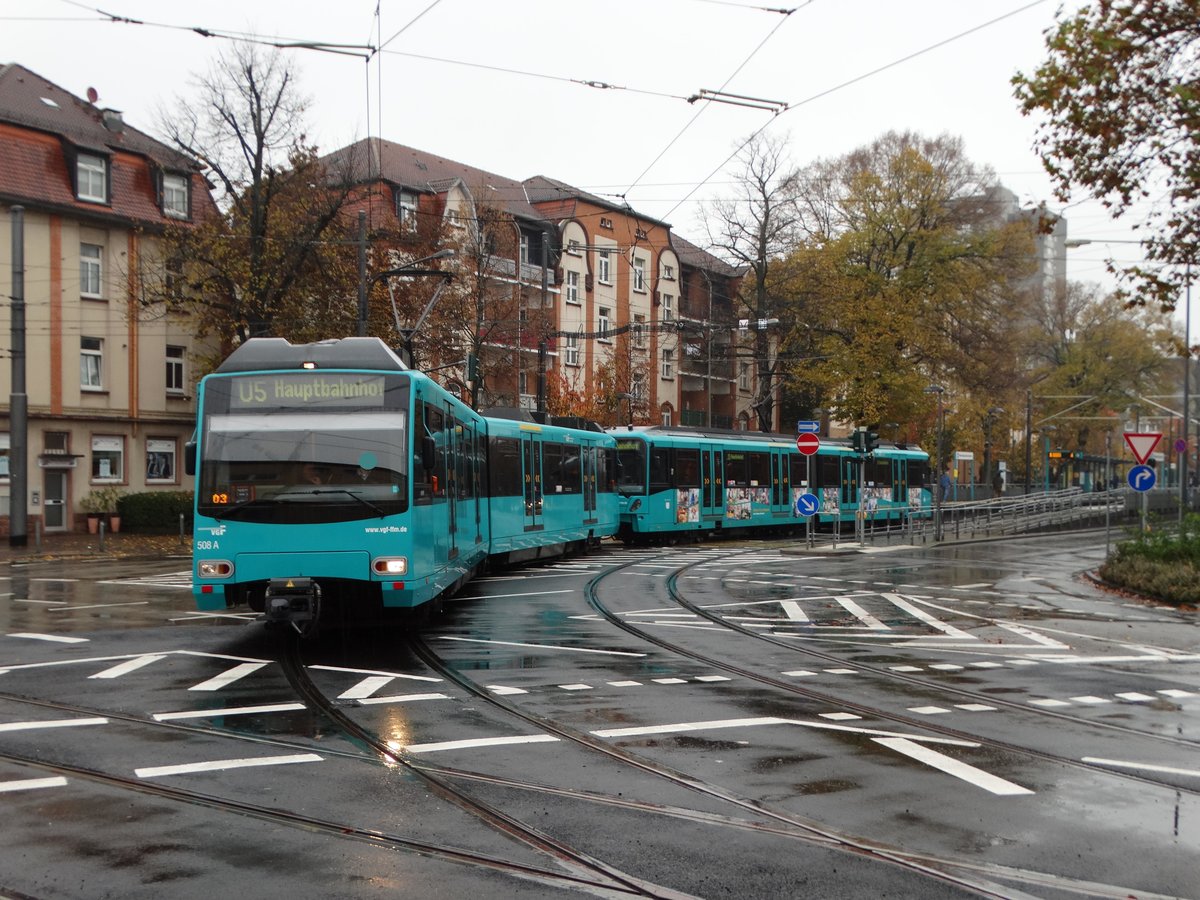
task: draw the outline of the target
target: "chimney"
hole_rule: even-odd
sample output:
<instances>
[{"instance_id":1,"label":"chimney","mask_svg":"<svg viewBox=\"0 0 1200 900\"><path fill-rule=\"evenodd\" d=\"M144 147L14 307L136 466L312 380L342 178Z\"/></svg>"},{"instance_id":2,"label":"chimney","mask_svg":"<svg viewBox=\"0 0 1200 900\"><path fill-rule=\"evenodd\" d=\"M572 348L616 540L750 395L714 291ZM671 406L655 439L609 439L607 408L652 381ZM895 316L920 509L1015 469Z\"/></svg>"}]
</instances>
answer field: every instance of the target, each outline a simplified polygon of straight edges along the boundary
<instances>
[{"instance_id":1,"label":"chimney","mask_svg":"<svg viewBox=\"0 0 1200 900\"><path fill-rule=\"evenodd\" d=\"M124 128L122 113L118 110L106 109L101 112L104 127L110 131L119 134L123 132Z\"/></svg>"}]
</instances>

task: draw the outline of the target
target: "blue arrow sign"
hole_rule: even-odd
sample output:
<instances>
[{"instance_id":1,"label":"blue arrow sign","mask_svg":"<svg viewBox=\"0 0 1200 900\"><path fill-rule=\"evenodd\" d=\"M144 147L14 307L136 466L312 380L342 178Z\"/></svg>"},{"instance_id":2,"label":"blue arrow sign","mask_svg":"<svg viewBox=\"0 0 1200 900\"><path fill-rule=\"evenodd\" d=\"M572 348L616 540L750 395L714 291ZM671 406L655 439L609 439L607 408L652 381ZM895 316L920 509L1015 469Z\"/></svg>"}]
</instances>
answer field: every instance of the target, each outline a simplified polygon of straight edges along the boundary
<instances>
[{"instance_id":1,"label":"blue arrow sign","mask_svg":"<svg viewBox=\"0 0 1200 900\"><path fill-rule=\"evenodd\" d=\"M820 429L820 424L818 421L810 420L798 420L797 425L797 433L819 433Z\"/></svg>"},{"instance_id":2,"label":"blue arrow sign","mask_svg":"<svg viewBox=\"0 0 1200 900\"><path fill-rule=\"evenodd\" d=\"M1156 475L1154 469L1147 465L1138 465L1130 468L1127 478L1129 484L1135 491L1144 492L1153 488L1156 481Z\"/></svg>"},{"instance_id":3,"label":"blue arrow sign","mask_svg":"<svg viewBox=\"0 0 1200 900\"><path fill-rule=\"evenodd\" d=\"M797 511L801 516L808 517L812 516L818 512L819 506L819 501L816 495L809 493L803 493L797 497L795 506Z\"/></svg>"}]
</instances>

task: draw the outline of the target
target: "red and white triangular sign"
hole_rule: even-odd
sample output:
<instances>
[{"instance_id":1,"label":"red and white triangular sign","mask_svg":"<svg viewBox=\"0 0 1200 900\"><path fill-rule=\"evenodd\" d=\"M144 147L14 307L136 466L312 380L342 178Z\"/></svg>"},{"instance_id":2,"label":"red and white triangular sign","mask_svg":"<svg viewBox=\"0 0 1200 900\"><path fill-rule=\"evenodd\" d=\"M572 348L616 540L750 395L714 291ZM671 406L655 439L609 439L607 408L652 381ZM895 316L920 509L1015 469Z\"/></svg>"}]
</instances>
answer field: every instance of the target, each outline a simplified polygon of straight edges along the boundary
<instances>
[{"instance_id":1,"label":"red and white triangular sign","mask_svg":"<svg viewBox=\"0 0 1200 900\"><path fill-rule=\"evenodd\" d=\"M1124 433L1124 439L1140 465L1145 463L1158 444L1162 437L1162 433Z\"/></svg>"}]
</instances>

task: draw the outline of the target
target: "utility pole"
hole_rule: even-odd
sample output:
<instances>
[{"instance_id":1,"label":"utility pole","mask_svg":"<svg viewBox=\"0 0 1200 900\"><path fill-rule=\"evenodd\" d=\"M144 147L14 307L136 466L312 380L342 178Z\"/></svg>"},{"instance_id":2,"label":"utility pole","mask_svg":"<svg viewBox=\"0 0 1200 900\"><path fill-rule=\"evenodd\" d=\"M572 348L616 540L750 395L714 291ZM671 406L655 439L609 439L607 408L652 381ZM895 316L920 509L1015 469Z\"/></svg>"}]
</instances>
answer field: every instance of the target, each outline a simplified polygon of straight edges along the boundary
<instances>
[{"instance_id":1,"label":"utility pole","mask_svg":"<svg viewBox=\"0 0 1200 900\"><path fill-rule=\"evenodd\" d=\"M358 313L357 336L362 337L367 336L368 305L366 250L367 244L366 213L363 209L358 212L358 267L359 273L358 296Z\"/></svg>"},{"instance_id":2,"label":"utility pole","mask_svg":"<svg viewBox=\"0 0 1200 900\"><path fill-rule=\"evenodd\" d=\"M14 548L27 546L28 446L28 400L26 390L26 360L25 343L26 335L24 283L24 208L18 205L11 208L12 243L11 371L10 418L10 526L9 545Z\"/></svg>"}]
</instances>

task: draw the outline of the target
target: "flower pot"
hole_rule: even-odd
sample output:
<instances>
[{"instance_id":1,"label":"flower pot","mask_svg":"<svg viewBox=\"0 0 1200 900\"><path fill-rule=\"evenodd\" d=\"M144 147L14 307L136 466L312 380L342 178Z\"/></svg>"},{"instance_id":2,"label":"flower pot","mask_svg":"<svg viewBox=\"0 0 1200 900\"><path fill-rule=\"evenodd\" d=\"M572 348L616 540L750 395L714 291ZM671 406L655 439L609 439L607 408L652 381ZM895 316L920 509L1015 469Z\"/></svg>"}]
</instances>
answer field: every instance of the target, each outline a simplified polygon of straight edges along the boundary
<instances>
[{"instance_id":1,"label":"flower pot","mask_svg":"<svg viewBox=\"0 0 1200 900\"><path fill-rule=\"evenodd\" d=\"M88 532L92 534L98 534L100 518L99 514L89 514L87 517L87 522Z\"/></svg>"},{"instance_id":2,"label":"flower pot","mask_svg":"<svg viewBox=\"0 0 1200 900\"><path fill-rule=\"evenodd\" d=\"M121 515L111 514L108 516L109 528L110 533L119 533L121 522Z\"/></svg>"}]
</instances>

